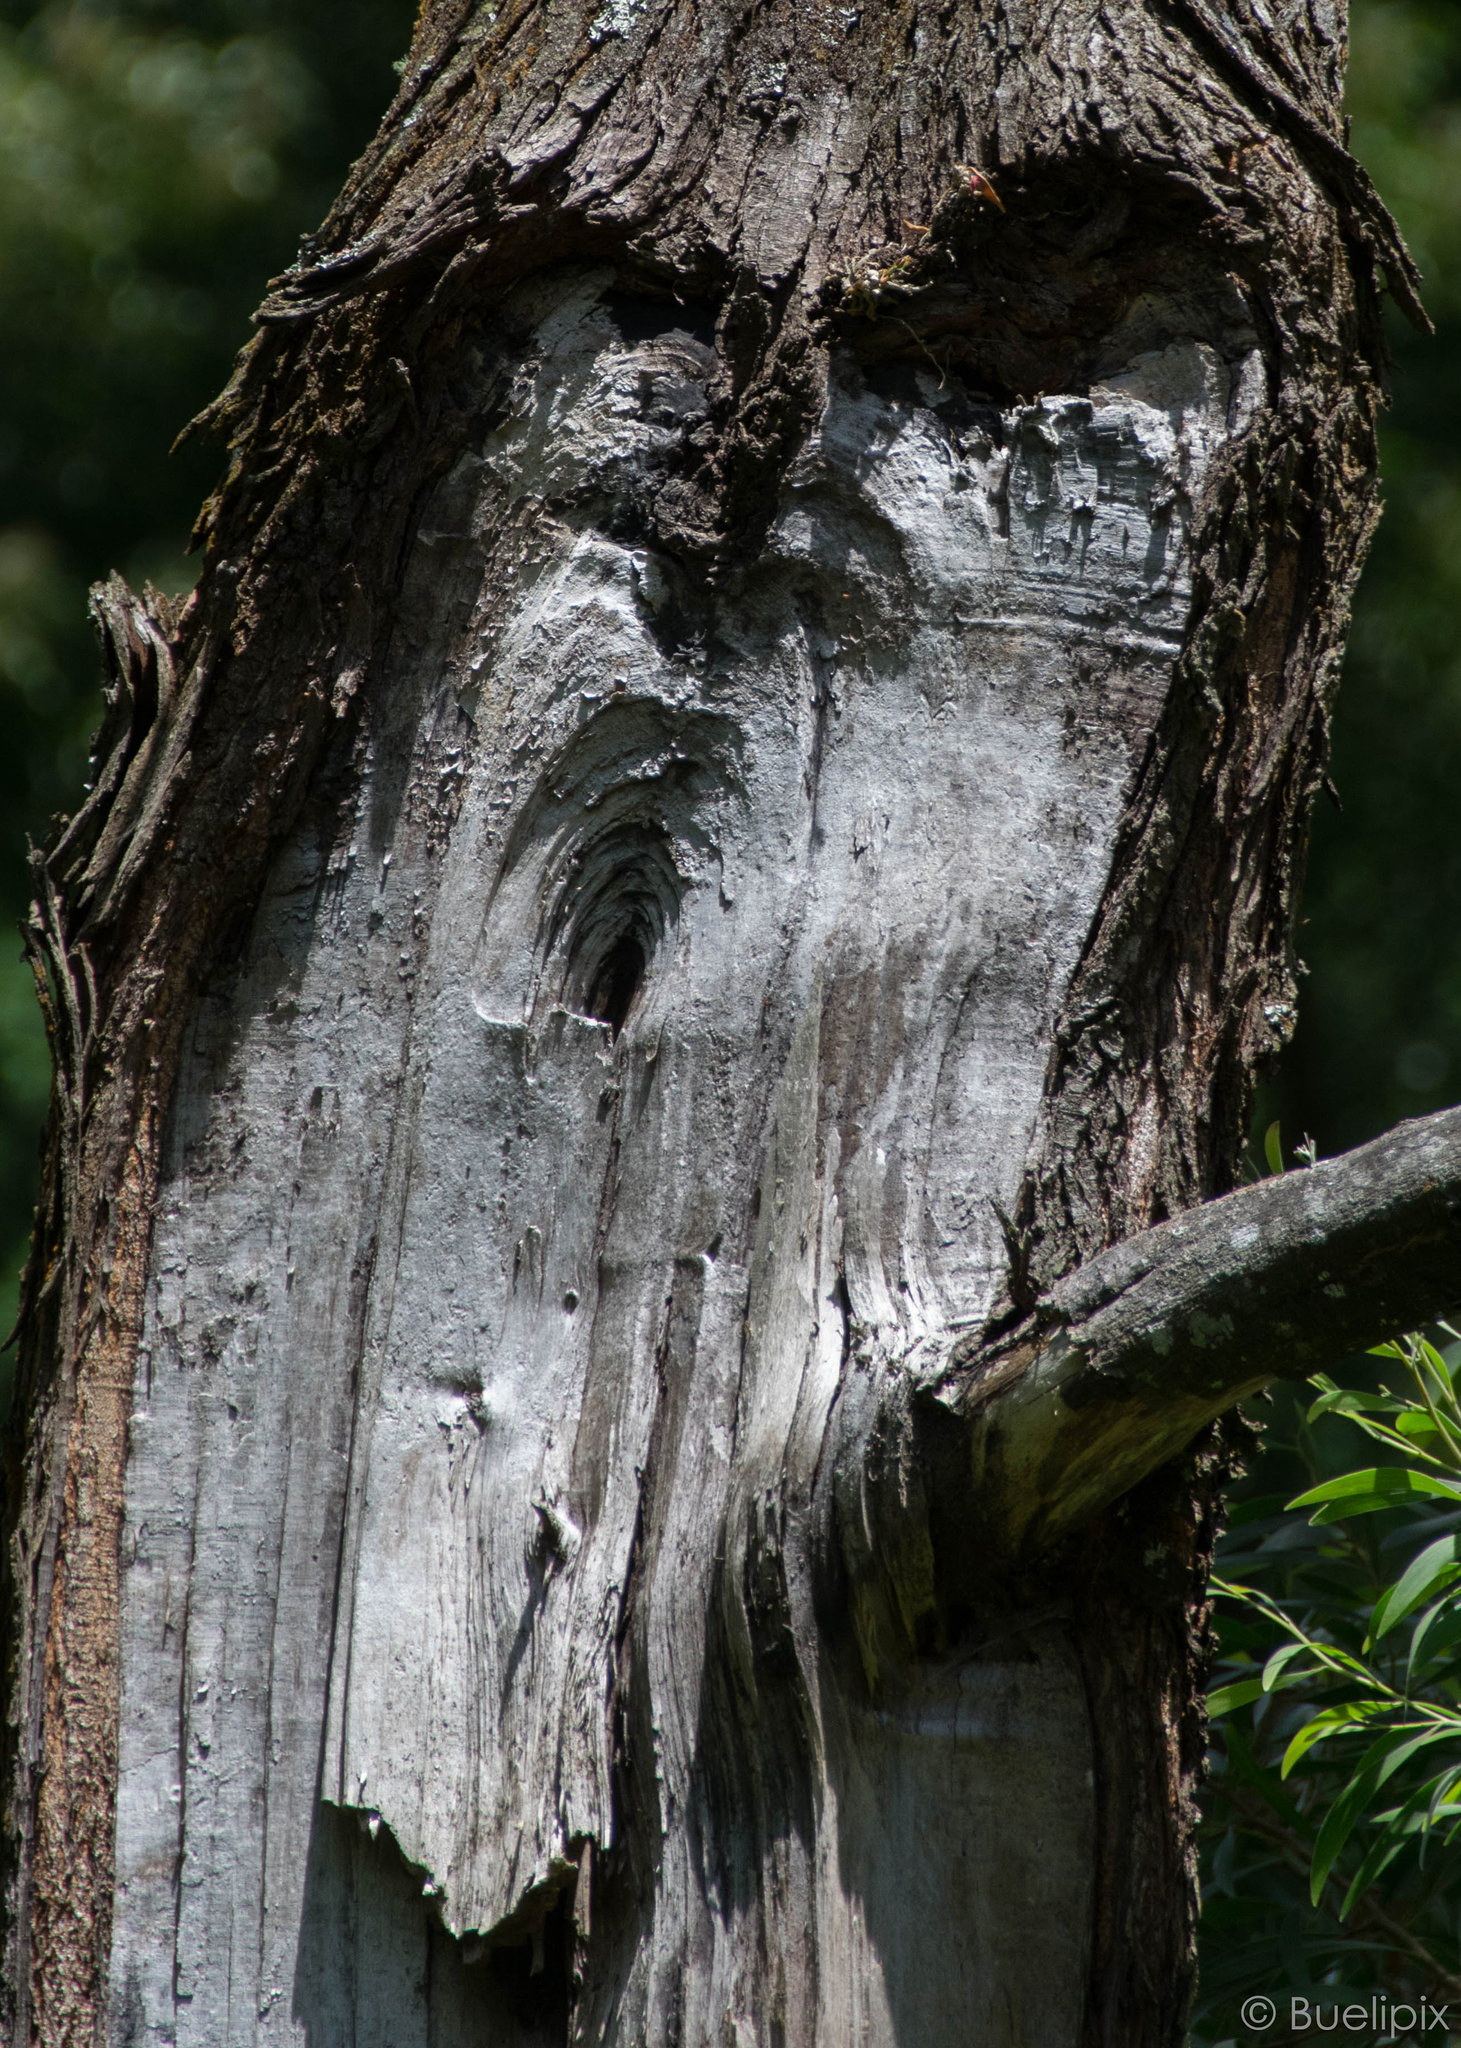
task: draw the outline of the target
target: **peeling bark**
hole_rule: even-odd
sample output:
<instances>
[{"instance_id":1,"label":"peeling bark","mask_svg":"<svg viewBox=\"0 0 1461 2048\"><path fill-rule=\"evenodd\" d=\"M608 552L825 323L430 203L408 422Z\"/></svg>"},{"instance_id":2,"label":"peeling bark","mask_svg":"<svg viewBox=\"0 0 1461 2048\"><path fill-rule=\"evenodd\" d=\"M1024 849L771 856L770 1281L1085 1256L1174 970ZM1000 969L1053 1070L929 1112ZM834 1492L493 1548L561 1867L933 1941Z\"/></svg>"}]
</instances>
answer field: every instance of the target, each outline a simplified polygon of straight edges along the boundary
<instances>
[{"instance_id":1,"label":"peeling bark","mask_svg":"<svg viewBox=\"0 0 1461 2048\"><path fill-rule=\"evenodd\" d=\"M1292 913L1352 582L1373 520L1379 274L1414 308L1409 258L1340 138L1343 19L1319 0L1281 20L1192 1L745 12L643 1L481 8L427 5L394 108L204 422L230 436L229 472L200 522L205 572L187 607L100 590L109 702L88 802L39 865L32 942L58 1075L7 1471L6 1971L17 2042L544 2041L1167 2043L1180 2039L1191 1965L1190 1789L1201 1751L1202 1585L1222 1458L1190 1432L1277 1361L1236 1337L1231 1361L1137 1373L1140 1345L1234 1279L1217 1248L1238 1151L1253 1071L1293 1022ZM1122 1370L1120 1500L1081 1481ZM1325 1171L1231 1201L1275 1224L1336 1181ZM1343 1226L1374 1251L1399 1213L1378 1197ZM1411 1316L1382 1288L1353 1327ZM1416 1267L1438 1300L1456 1248Z\"/></svg>"}]
</instances>

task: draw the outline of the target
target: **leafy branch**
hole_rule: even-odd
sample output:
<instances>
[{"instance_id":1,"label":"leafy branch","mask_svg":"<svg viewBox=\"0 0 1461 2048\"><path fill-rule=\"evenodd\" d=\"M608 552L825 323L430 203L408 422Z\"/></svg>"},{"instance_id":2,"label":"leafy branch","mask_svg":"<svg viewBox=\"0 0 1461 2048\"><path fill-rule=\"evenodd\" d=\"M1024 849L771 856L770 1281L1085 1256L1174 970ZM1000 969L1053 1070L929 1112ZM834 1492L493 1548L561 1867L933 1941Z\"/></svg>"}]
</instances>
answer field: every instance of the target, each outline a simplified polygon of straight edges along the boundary
<instances>
[{"instance_id":1,"label":"leafy branch","mask_svg":"<svg viewBox=\"0 0 1461 2048\"><path fill-rule=\"evenodd\" d=\"M1373 1355L1403 1369L1399 1388L1345 1389L1318 1373L1305 1429L1332 1415L1360 1427L1394 1462L1345 1471L1310 1486L1290 1500L1249 1565L1260 1570L1295 1552L1293 1516L1308 1508L1308 1527L1324 1532L1309 1560L1307 1598L1293 1582L1283 1597L1226 1575L1212 1581L1219 1600L1247 1613L1255 1647L1238 1647L1208 1704L1218 1720L1249 1706L1269 1717L1278 1694L1297 1696L1281 1758L1261 1763L1248 1752L1249 1773L1271 1811L1281 1804L1273 1795L1299 1771L1300 1805L1288 1801L1292 1820L1323 1816L1306 1847L1311 1905L1317 1906L1347 1851L1353 1849L1337 1918L1344 1922L1363 1900L1366 1920L1377 1927L1376 1884L1404 1860L1414 1893L1432 1836L1447 1850L1461 1831L1461 1697L1451 1653L1461 1634L1461 1410L1453 1364L1427 1337L1416 1335L1376 1347ZM1405 1560L1398 1575L1373 1574L1369 1601L1341 1597L1332 1568L1339 1563L1364 1577L1380 1556L1347 1526L1359 1517L1402 1517L1385 1542ZM1409 1932L1400 1944L1438 1985L1456 1979L1425 1942ZM1227 1792L1251 1827L1253 1800L1235 1782ZM1404 1659L1393 1648L1392 1631L1413 1617ZM1275 1814L1288 1853L1304 1836ZM1397 1940L1406 1923L1391 1911L1389 1937Z\"/></svg>"}]
</instances>

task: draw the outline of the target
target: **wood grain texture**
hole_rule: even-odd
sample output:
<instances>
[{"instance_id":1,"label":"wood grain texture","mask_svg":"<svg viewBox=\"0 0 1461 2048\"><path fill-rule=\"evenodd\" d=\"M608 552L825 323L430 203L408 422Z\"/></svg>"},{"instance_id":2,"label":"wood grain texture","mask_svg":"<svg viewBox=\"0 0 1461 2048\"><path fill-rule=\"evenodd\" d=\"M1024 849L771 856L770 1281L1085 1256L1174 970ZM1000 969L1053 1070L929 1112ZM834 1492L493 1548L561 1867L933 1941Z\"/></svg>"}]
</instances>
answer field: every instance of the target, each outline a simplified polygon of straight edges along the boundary
<instances>
[{"instance_id":1,"label":"wood grain texture","mask_svg":"<svg viewBox=\"0 0 1461 2048\"><path fill-rule=\"evenodd\" d=\"M91 800L43 867L35 942L55 1021L60 1080L8 1470L7 1969L18 2041L935 2041L1168 2043L1180 2032L1191 1948L1186 1802L1197 1761L1202 1572L1220 1460L1159 1472L1038 1570L979 1574L940 1478L961 1450L913 1414L932 1363L1012 1326L1084 1259L1227 1185L1254 1068L1292 1024L1291 916L1347 601L1372 516L1378 269L1413 296L1409 259L1336 137L1343 26L1323 6L1215 23L1199 5L824 9L453 5L425 8L396 104L330 220L275 290L212 422L231 436L230 472L204 514L205 576L185 613L107 593L114 699ZM113 1264L103 1224L124 1197L132 1250ZM1002 213L969 190L967 162L997 177Z\"/></svg>"},{"instance_id":2,"label":"wood grain texture","mask_svg":"<svg viewBox=\"0 0 1461 2048\"><path fill-rule=\"evenodd\" d=\"M532 1925L576 1873L581 1842L615 1851L614 1718L648 1719L661 1864L653 1939L615 1996L615 2028L650 2040L725 2001L756 2028L767 1994L689 1884L709 1846L755 1873L755 1836L703 1790L741 1743L710 1690L763 1693L758 1635L782 1626L807 1739L850 1775L794 1872L775 1937L810 1943L807 2026L889 2039L919 2008L934 2031L993 2025L1012 1958L1054 1917L1070 1928L1068 1959L1039 1986L1044 2033L1079 2022L1089 1855L1089 1741L1072 1652L1048 1625L1008 1660L964 1655L896 1686L906 1703L821 1711L822 1675L785 1608L793 1573L811 1585L810 1490L854 1321L888 1370L982 1321L1002 1282L1001 1226L1034 1128L1051 1024L1099 898L1121 800L1156 718L1187 603L1181 523L1228 428L1232 375L1207 345L1156 351L1078 398L996 412L922 372L838 369L757 564L701 609L672 557L615 538L604 500L634 503L706 416L716 357L681 328L633 339L653 313L592 272L526 306L536 325L509 406L428 507L404 591L422 621L480 569L478 533L531 522L532 552L485 639L478 614L401 652L403 696L453 676L417 746L450 729L473 754L449 842L433 859L416 804L362 845L391 756L372 764L332 849L311 834L286 856L228 1012L228 1063L192 1065L177 1097L186 1142L167 1181L134 1442L115 1972L175 1982L148 2024L198 2041L228 2037L236 2002L288 2014L285 1974L239 1980L302 1874L320 1738L319 1680L281 1714L279 1661L329 1676L323 1792L388 1831L458 1936ZM967 1888L960 1974L915 1966L903 1917L888 1966L862 1919L895 1912L874 1873L911 1867L936 1782L956 1774L955 1838L1005 1870L1045 1846L1022 1883ZM229 1843L259 1831L280 1898L201 1868L164 1966L156 1889L200 1839ZM630 932L643 939L644 976L620 1033L584 1014L598 958ZM189 1610L171 1658L162 1608L184 1586ZM620 1667L631 1584L637 1676ZM715 1562L739 1557L764 1586L738 1587ZM292 1383L303 1358L314 1390L306 1425ZM321 1637L340 1572L333 1646Z\"/></svg>"}]
</instances>

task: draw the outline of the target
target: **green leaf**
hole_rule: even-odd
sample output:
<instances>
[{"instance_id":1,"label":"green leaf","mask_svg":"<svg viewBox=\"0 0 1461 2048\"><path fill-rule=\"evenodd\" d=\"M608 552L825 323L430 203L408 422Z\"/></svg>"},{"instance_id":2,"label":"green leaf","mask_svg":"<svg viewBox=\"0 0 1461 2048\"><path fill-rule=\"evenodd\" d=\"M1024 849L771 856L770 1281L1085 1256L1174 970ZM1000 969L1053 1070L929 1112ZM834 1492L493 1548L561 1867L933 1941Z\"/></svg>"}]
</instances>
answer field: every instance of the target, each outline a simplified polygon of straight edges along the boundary
<instances>
[{"instance_id":1,"label":"green leaf","mask_svg":"<svg viewBox=\"0 0 1461 2048\"><path fill-rule=\"evenodd\" d=\"M1461 1571L1461 1550L1455 1533L1441 1537L1428 1545L1411 1562L1399 1580L1386 1589L1375 1606L1366 1640L1367 1646L1377 1641L1440 1586L1451 1584Z\"/></svg>"},{"instance_id":2,"label":"green leaf","mask_svg":"<svg viewBox=\"0 0 1461 2048\"><path fill-rule=\"evenodd\" d=\"M1432 1793L1422 1827L1426 1831L1436 1825L1448 1809L1455 1810L1455 1804L1451 1796L1461 1778L1461 1765L1452 1765L1449 1769L1430 1781L1424 1789ZM1452 1742L1461 1742L1461 1724L1451 1731Z\"/></svg>"},{"instance_id":3,"label":"green leaf","mask_svg":"<svg viewBox=\"0 0 1461 2048\"><path fill-rule=\"evenodd\" d=\"M1315 1523L1403 1504L1409 1498L1419 1495L1461 1501L1461 1487L1412 1467L1393 1466L1358 1470L1325 1482L1288 1502L1289 1510L1320 1504L1326 1511L1310 1518Z\"/></svg>"},{"instance_id":4,"label":"green leaf","mask_svg":"<svg viewBox=\"0 0 1461 2048\"><path fill-rule=\"evenodd\" d=\"M1280 1123L1276 1120L1267 1127L1264 1139L1264 1150L1267 1163L1271 1173L1279 1176L1285 1171L1282 1153Z\"/></svg>"},{"instance_id":5,"label":"green leaf","mask_svg":"<svg viewBox=\"0 0 1461 2048\"><path fill-rule=\"evenodd\" d=\"M1311 1526L1330 1526L1361 1515L1393 1509L1398 1503L1394 1494L1373 1493L1334 1502L1317 1509L1310 1519Z\"/></svg>"},{"instance_id":6,"label":"green leaf","mask_svg":"<svg viewBox=\"0 0 1461 2048\"><path fill-rule=\"evenodd\" d=\"M1461 1724L1423 1727L1420 1732L1406 1735L1406 1729L1414 1730L1416 1724L1412 1721L1387 1734L1374 1747L1371 1753L1379 1758L1379 1770L1376 1783L1377 1789L1389 1780L1395 1771L1413 1755L1440 1741L1455 1743L1461 1736Z\"/></svg>"},{"instance_id":7,"label":"green leaf","mask_svg":"<svg viewBox=\"0 0 1461 2048\"><path fill-rule=\"evenodd\" d=\"M1363 1769L1356 1777L1352 1778L1331 1806L1322 1824L1311 1862L1310 1883L1311 1904L1319 1904L1328 1876L1373 1789L1373 1777L1370 1770Z\"/></svg>"},{"instance_id":8,"label":"green leaf","mask_svg":"<svg viewBox=\"0 0 1461 2048\"><path fill-rule=\"evenodd\" d=\"M1390 1395L1369 1393L1357 1390L1340 1388L1330 1383L1307 1410L1306 1421L1311 1424L1324 1414L1332 1412L1353 1416L1364 1414L1406 1412L1403 1404ZM1314 1383L1318 1383L1323 1376L1315 1375Z\"/></svg>"},{"instance_id":9,"label":"green leaf","mask_svg":"<svg viewBox=\"0 0 1461 2048\"><path fill-rule=\"evenodd\" d=\"M1457 1767L1453 1767L1414 1790L1400 1807L1384 1817L1385 1823L1365 1855L1340 1907L1339 1918L1344 1920L1361 1894L1371 1886L1419 1828L1422 1833L1432 1824L1432 1816L1439 1801L1458 1775ZM1428 1804L1430 1810L1423 1818L1419 1810Z\"/></svg>"},{"instance_id":10,"label":"green leaf","mask_svg":"<svg viewBox=\"0 0 1461 2048\"><path fill-rule=\"evenodd\" d=\"M1317 1907L1326 1881L1342 1849L1377 1789L1414 1753L1439 1740L1455 1741L1455 1730L1430 1728L1414 1734L1412 1723L1386 1732L1367 1752L1358 1769L1333 1802L1320 1829L1311 1864L1311 1902Z\"/></svg>"},{"instance_id":11,"label":"green leaf","mask_svg":"<svg viewBox=\"0 0 1461 2048\"><path fill-rule=\"evenodd\" d=\"M1338 1917L1342 1920L1347 1918L1355 1902L1376 1880L1406 1845L1410 1835L1409 1822L1411 1807L1409 1801L1394 1822L1381 1831L1366 1853L1340 1907ZM1424 1797L1423 1792L1414 1796L1418 1800Z\"/></svg>"},{"instance_id":12,"label":"green leaf","mask_svg":"<svg viewBox=\"0 0 1461 2048\"><path fill-rule=\"evenodd\" d=\"M1397 1416L1394 1427L1402 1437L1421 1440L1439 1438L1442 1433L1435 1421L1424 1410L1411 1408L1405 1410Z\"/></svg>"},{"instance_id":13,"label":"green leaf","mask_svg":"<svg viewBox=\"0 0 1461 2048\"><path fill-rule=\"evenodd\" d=\"M1453 1392L1453 1382L1450 1369L1442 1353L1426 1339L1422 1338L1419 1345L1420 1354L1443 1390L1447 1393Z\"/></svg>"},{"instance_id":14,"label":"green leaf","mask_svg":"<svg viewBox=\"0 0 1461 2048\"><path fill-rule=\"evenodd\" d=\"M1407 1665L1407 1687L1420 1661L1422 1649L1435 1631L1440 1630L1440 1640L1437 1646L1438 1651L1447 1646L1449 1636L1454 1632L1461 1632L1461 1607L1455 1597L1451 1596L1438 1601L1419 1618L1413 1631Z\"/></svg>"},{"instance_id":15,"label":"green leaf","mask_svg":"<svg viewBox=\"0 0 1461 2048\"><path fill-rule=\"evenodd\" d=\"M1352 1729L1376 1718L1387 1711L1387 1702L1378 1700L1350 1702L1323 1710L1298 1730L1288 1745L1280 1767L1280 1775L1285 1780L1303 1756L1320 1741L1334 1733Z\"/></svg>"},{"instance_id":16,"label":"green leaf","mask_svg":"<svg viewBox=\"0 0 1461 2048\"><path fill-rule=\"evenodd\" d=\"M1207 1711L1210 1718L1217 1718L1229 1713L1261 1696L1263 1689L1262 1679L1255 1678L1228 1684L1217 1688L1207 1696Z\"/></svg>"},{"instance_id":17,"label":"green leaf","mask_svg":"<svg viewBox=\"0 0 1461 2048\"><path fill-rule=\"evenodd\" d=\"M1265 1664L1261 1679L1261 1688L1264 1693L1269 1693L1281 1687L1282 1676L1286 1668L1294 1659L1304 1655L1309 1651L1310 1646L1303 1642L1292 1642L1280 1646L1272 1652Z\"/></svg>"}]
</instances>

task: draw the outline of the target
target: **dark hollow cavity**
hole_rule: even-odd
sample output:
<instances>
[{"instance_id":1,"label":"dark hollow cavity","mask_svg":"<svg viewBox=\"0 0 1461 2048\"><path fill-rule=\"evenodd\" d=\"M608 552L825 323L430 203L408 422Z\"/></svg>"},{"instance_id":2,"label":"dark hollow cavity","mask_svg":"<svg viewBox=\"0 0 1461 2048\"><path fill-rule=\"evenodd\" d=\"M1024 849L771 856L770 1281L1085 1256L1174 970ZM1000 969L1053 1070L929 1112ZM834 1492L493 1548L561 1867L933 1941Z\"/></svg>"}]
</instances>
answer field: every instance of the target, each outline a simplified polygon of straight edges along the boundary
<instances>
[{"instance_id":1,"label":"dark hollow cavity","mask_svg":"<svg viewBox=\"0 0 1461 2048\"><path fill-rule=\"evenodd\" d=\"M609 1024L616 1037L622 1028L644 975L647 963L641 943L633 933L626 933L616 941L598 967L590 984L587 1005L588 1014Z\"/></svg>"}]
</instances>

